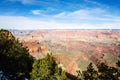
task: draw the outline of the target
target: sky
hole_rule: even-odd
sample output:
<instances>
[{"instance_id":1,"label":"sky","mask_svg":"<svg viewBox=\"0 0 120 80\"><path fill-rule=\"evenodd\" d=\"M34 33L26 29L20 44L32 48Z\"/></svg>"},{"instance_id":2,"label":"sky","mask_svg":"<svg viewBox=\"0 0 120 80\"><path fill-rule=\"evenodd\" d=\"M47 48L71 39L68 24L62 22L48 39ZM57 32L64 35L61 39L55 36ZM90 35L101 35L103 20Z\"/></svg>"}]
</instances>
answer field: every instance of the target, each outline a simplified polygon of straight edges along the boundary
<instances>
[{"instance_id":1,"label":"sky","mask_svg":"<svg viewBox=\"0 0 120 80\"><path fill-rule=\"evenodd\" d=\"M41 29L120 29L120 0L0 0L0 29Z\"/></svg>"}]
</instances>

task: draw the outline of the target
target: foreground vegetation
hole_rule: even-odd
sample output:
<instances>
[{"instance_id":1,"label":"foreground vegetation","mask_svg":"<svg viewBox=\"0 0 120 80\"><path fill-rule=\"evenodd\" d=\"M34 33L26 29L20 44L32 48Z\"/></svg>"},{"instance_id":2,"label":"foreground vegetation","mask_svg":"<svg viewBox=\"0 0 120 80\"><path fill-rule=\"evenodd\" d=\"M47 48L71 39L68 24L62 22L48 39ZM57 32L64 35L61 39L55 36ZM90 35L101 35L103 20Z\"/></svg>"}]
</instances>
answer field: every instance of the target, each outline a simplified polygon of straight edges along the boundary
<instances>
[{"instance_id":1,"label":"foreground vegetation","mask_svg":"<svg viewBox=\"0 0 120 80\"><path fill-rule=\"evenodd\" d=\"M9 31L5 30L0 30L0 80L23 80L27 79L32 80L120 80L120 61L117 62L115 67L111 67L104 63L99 63L101 64L97 65L97 70L93 68L92 63L89 64L86 71L77 71L78 75L74 77L74 79L63 70L57 65L55 59L52 55L53 54L47 54L43 59L39 59L37 60L31 56L29 54L27 48L22 46L22 44L18 41L20 40L15 39L15 37Z\"/></svg>"},{"instance_id":2,"label":"foreground vegetation","mask_svg":"<svg viewBox=\"0 0 120 80\"><path fill-rule=\"evenodd\" d=\"M86 71L81 71L83 72L77 71L78 75L78 80L120 80L120 62L119 60L116 64L116 67L111 67L105 64L106 63L101 63L97 66L98 70L95 70L92 65L92 63L89 64Z\"/></svg>"}]
</instances>

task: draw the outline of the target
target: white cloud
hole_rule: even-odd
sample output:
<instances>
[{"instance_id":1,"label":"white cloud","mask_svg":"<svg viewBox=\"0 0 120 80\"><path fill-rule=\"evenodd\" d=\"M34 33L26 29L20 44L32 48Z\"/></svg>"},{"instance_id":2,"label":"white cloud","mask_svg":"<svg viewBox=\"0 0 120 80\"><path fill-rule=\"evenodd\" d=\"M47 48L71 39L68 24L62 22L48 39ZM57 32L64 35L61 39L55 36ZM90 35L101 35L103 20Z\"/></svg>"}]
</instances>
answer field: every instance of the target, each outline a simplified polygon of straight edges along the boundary
<instances>
[{"instance_id":1,"label":"white cloud","mask_svg":"<svg viewBox=\"0 0 120 80\"><path fill-rule=\"evenodd\" d=\"M41 14L41 10L32 10L31 12L35 15L40 15Z\"/></svg>"},{"instance_id":2,"label":"white cloud","mask_svg":"<svg viewBox=\"0 0 120 80\"><path fill-rule=\"evenodd\" d=\"M61 18L59 17L64 17L68 14L66 12L62 12L60 13L55 15L52 17Z\"/></svg>"},{"instance_id":3,"label":"white cloud","mask_svg":"<svg viewBox=\"0 0 120 80\"><path fill-rule=\"evenodd\" d=\"M108 8L110 7L104 4L102 4L100 3L95 0L83 0L86 2L100 7L104 8Z\"/></svg>"},{"instance_id":4,"label":"white cloud","mask_svg":"<svg viewBox=\"0 0 120 80\"><path fill-rule=\"evenodd\" d=\"M52 11L54 11L53 8L51 8L44 10L32 10L31 13L35 15L42 16L42 18L39 17L36 19L20 16L0 16L0 28L6 28L23 29L104 29L120 29L120 16L116 16L112 14L105 10L106 8L108 6L104 6L104 5L99 3L92 0L83 0L89 3L91 3L98 6L102 6L105 7L105 9L103 8L90 8L82 9L71 12L66 12L64 11L58 14L54 15L49 15L43 14ZM44 5L48 6L48 4L52 6L51 3L46 2L48 1L40 0L10 0L8 1L15 2L21 2L23 4L35 4ZM58 6L60 5L54 4L52 5L56 5ZM37 19L41 18L40 19L40 20Z\"/></svg>"},{"instance_id":5,"label":"white cloud","mask_svg":"<svg viewBox=\"0 0 120 80\"><path fill-rule=\"evenodd\" d=\"M89 23L63 23L56 20L47 20L45 21L41 20L37 20L21 16L0 16L0 28L11 29L120 29L120 22L118 21L114 22L110 23L112 22L107 22L99 24Z\"/></svg>"},{"instance_id":6,"label":"white cloud","mask_svg":"<svg viewBox=\"0 0 120 80\"><path fill-rule=\"evenodd\" d=\"M30 18L22 16L0 16L0 28L18 29L120 29L120 16L116 16L111 14L105 10L98 8L94 9L83 9L71 12L62 12L58 14L54 15L48 15L42 14L45 12L40 10L32 10L31 12L35 15L41 15L42 17L43 18L38 17L37 19Z\"/></svg>"},{"instance_id":7,"label":"white cloud","mask_svg":"<svg viewBox=\"0 0 120 80\"><path fill-rule=\"evenodd\" d=\"M96 5L101 6L101 4L95 1L91 0L83 0L86 2L91 3ZM103 5L103 4L102 3L102 5Z\"/></svg>"},{"instance_id":8,"label":"white cloud","mask_svg":"<svg viewBox=\"0 0 120 80\"><path fill-rule=\"evenodd\" d=\"M120 21L120 16L111 15L110 13L106 12L106 10L103 10L99 8L94 8L96 9L83 9L72 12L62 12L53 16L56 18L69 19L71 19L81 21L86 21L84 20L91 22L113 22Z\"/></svg>"}]
</instances>

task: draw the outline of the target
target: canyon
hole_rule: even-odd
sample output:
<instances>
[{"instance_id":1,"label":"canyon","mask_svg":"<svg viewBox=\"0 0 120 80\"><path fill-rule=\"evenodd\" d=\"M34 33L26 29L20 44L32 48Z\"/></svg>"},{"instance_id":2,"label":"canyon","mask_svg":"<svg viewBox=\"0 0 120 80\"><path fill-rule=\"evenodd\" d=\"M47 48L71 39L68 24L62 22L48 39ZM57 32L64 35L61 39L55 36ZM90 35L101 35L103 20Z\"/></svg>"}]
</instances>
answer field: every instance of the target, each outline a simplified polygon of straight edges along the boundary
<instances>
[{"instance_id":1,"label":"canyon","mask_svg":"<svg viewBox=\"0 0 120 80\"><path fill-rule=\"evenodd\" d=\"M120 61L120 30L110 30L112 29L104 30L88 30L84 29L86 30L10 30L17 39L21 42L23 46L27 47L28 51L29 51L30 55L34 56L36 59L40 59L44 57L47 53L52 53L55 58L58 65L58 66L62 67L62 69L71 74L76 75L76 71L79 70L83 71L84 70L85 70L89 63L92 62L94 67L99 64L99 63L104 62L110 66L115 66L115 64L119 59Z\"/></svg>"}]
</instances>

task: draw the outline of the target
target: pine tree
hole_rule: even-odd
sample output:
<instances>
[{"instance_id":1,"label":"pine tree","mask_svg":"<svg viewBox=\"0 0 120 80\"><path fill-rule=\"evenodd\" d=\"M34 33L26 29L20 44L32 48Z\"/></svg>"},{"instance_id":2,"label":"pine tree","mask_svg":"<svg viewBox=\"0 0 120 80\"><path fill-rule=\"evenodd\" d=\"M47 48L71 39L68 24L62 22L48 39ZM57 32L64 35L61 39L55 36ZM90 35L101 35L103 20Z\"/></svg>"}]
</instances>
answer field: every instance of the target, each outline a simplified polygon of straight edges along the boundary
<instances>
[{"instance_id":1,"label":"pine tree","mask_svg":"<svg viewBox=\"0 0 120 80\"><path fill-rule=\"evenodd\" d=\"M33 67L31 74L31 80L68 80L68 79L64 71L63 72L61 68L58 68L58 67L53 56L51 55L53 54L47 54L45 58L37 60L34 62Z\"/></svg>"},{"instance_id":2,"label":"pine tree","mask_svg":"<svg viewBox=\"0 0 120 80\"><path fill-rule=\"evenodd\" d=\"M115 64L119 67L120 67L120 60L118 60L119 61Z\"/></svg>"},{"instance_id":3,"label":"pine tree","mask_svg":"<svg viewBox=\"0 0 120 80\"><path fill-rule=\"evenodd\" d=\"M116 62L117 70L117 74L115 75L118 80L120 80L120 60L118 60L117 64Z\"/></svg>"},{"instance_id":4,"label":"pine tree","mask_svg":"<svg viewBox=\"0 0 120 80\"><path fill-rule=\"evenodd\" d=\"M79 69L77 72L77 80L84 80L84 78L83 74Z\"/></svg>"},{"instance_id":5,"label":"pine tree","mask_svg":"<svg viewBox=\"0 0 120 80\"><path fill-rule=\"evenodd\" d=\"M111 67L105 64L106 63L101 63L98 67L99 75L99 79L102 80L119 80L117 74L117 70L118 72L117 68L113 67Z\"/></svg>"},{"instance_id":6,"label":"pine tree","mask_svg":"<svg viewBox=\"0 0 120 80\"><path fill-rule=\"evenodd\" d=\"M83 74L84 80L98 80L98 73L93 67L91 62L88 66L86 71L83 71Z\"/></svg>"},{"instance_id":7,"label":"pine tree","mask_svg":"<svg viewBox=\"0 0 120 80\"><path fill-rule=\"evenodd\" d=\"M29 76L30 78L29 73L32 69L33 57L28 54L28 51L25 46L24 48L20 42L19 44L19 40L15 39L15 38L12 34L12 33L7 30L0 30L0 70L2 73L2 77L0 77L0 78L5 79L3 78L15 80L16 79L25 78L29 78Z\"/></svg>"}]
</instances>

